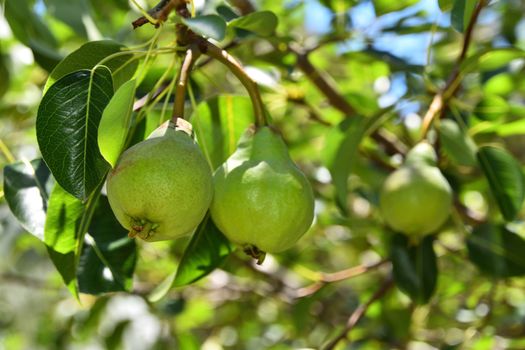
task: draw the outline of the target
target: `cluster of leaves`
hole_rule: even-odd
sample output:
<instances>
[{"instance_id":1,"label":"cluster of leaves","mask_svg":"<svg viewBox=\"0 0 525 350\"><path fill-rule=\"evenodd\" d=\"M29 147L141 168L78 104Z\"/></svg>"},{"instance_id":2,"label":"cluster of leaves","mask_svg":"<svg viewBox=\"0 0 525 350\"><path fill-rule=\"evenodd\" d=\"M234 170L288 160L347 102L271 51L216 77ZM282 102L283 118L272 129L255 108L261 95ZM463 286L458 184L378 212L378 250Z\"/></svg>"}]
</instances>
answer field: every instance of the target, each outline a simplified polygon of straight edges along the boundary
<instances>
[{"instance_id":1,"label":"cluster of leaves","mask_svg":"<svg viewBox=\"0 0 525 350\"><path fill-rule=\"evenodd\" d=\"M437 346L453 345L483 349L496 346L495 334L509 342L523 334L523 276L525 272L522 205L525 197L522 144L525 87L523 40L516 27L523 18L523 4L505 0L483 9L502 25L496 28L491 21L478 23L484 34L475 37L465 60L456 61L478 1L438 1L444 22L425 12L424 1L358 1L334 0L315 2L333 21L318 34L303 31L304 4L261 1L262 11L242 14L226 4L205 7L202 14L190 19L173 18L160 29L142 27L132 34L129 24L134 18L123 1L45 1L45 17L29 0L5 2L5 17L17 42L31 49L39 67L44 95L25 128L34 125L42 158L5 165L3 175L5 200L23 228L45 244L45 250L74 296L130 290L146 296L148 301L159 301L148 310L177 332L173 335L179 348L197 349L205 339L243 348L318 346L339 332L358 303L365 301L391 272L398 290L383 297L354 335L365 348L399 347L415 339ZM176 76L176 50L129 49L112 40L88 40L96 37L85 23L86 16L96 23L98 32L131 45L158 34L158 43L174 42L171 21L182 22L195 32L221 42L250 67L249 72L263 88L265 104L298 162L314 184L318 205L316 224L296 248L268 261L266 268L256 269L235 252L207 217L191 238L159 246L158 252L129 239L113 216L101 189L106 175L124 148L144 139L166 116L166 106L174 100L169 85L159 97L154 93ZM416 245L385 227L377 208L379 190L386 175L399 164L399 154L373 136L382 133L403 153L419 140L420 127L409 124L415 115L423 115L456 68L462 88L451 97L429 136L439 148L440 167L455 190L456 210L438 235L429 236ZM242 131L254 120L249 98L224 92L242 90L223 67L212 63L199 65L192 76L189 105L196 137L213 169L231 154ZM296 299L298 286L322 281L318 270L338 270L387 258L391 263L351 284L327 285L309 297ZM65 332L82 327L77 341L98 330L100 319L114 311L119 294L98 299L89 310L70 320ZM423 34L433 38L429 66L380 43L394 35L396 39ZM117 343L133 321L132 317L114 322L114 336L103 338L107 346ZM356 17L372 8L375 13L377 31L360 30ZM212 277L184 289L171 289L193 283L214 270ZM468 338L461 330L471 327L479 327L475 337ZM174 346L172 337L160 337L159 344ZM385 77L393 85L389 92L379 86ZM1 79L0 94L14 95ZM0 58L0 72L11 73L5 60ZM63 58L56 53L59 46L72 53ZM453 339L436 335L444 329ZM219 311L215 318L208 310L214 306ZM321 90L320 78L331 90ZM0 108L8 110L5 97Z\"/></svg>"}]
</instances>

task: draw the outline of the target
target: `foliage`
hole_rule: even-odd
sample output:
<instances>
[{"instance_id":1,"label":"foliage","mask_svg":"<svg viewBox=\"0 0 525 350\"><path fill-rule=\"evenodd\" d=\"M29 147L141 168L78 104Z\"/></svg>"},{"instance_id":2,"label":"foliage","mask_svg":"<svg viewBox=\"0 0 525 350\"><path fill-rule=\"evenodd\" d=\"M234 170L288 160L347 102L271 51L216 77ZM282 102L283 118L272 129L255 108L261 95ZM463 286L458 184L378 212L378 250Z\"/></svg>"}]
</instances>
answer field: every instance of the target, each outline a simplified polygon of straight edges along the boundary
<instances>
[{"instance_id":1,"label":"foliage","mask_svg":"<svg viewBox=\"0 0 525 350\"><path fill-rule=\"evenodd\" d=\"M54 348L227 349L283 349L306 348L344 349L439 348L484 349L525 348L525 262L521 254L525 248L524 202L525 65L524 2L512 0L425 0L193 1L185 7L182 0L148 2L149 14L123 0L7 0L0 3L0 173L3 185L0 194L0 349ZM241 134L252 123L268 122L282 135L292 157L312 185L316 199L314 224L292 249L268 256L261 266L228 241L207 214L192 236L170 241L151 243L129 239L110 209L103 185L109 170L115 166L122 151L143 139L172 115L189 117L198 143L212 169L217 169L235 150ZM426 138L438 153L438 167L454 190L454 207L446 223L433 233L417 241L390 229L379 211L379 192L386 177L401 165L409 149ZM225 48L231 56L223 55L217 47Z\"/></svg>"}]
</instances>

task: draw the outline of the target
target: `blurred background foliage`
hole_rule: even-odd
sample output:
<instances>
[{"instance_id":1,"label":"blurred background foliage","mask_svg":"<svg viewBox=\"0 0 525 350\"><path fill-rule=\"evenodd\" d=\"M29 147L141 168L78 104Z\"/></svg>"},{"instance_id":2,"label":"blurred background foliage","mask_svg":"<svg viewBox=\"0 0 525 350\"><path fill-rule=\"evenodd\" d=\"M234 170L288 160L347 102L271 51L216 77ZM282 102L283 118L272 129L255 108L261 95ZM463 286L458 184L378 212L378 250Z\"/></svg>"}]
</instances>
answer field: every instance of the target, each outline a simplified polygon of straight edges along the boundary
<instances>
[{"instance_id":1,"label":"blurred background foliage","mask_svg":"<svg viewBox=\"0 0 525 350\"><path fill-rule=\"evenodd\" d=\"M246 1L230 0L231 9L241 14L257 9L274 11L279 20L277 35L266 39L232 33L220 44L241 60L261 86L265 103L289 147L293 158L310 177L317 193L315 225L296 247L278 256L269 256L261 267L253 265L241 252L233 253L222 267L194 285L174 289L158 303L148 303L143 297L176 268L186 244L184 239L170 243L140 244L133 293L114 293L96 298L84 294L80 305L67 291L39 241L19 226L0 195L0 349L284 349L317 348L340 331L357 306L368 300L391 271L389 263L355 278L327 284L314 293L302 288L316 281L320 273L371 265L388 258L391 233L385 229L377 212L378 189L390 169L380 164L399 165L400 158L384 152L368 138L361 144L347 183L348 193L335 200L332 176L337 176L337 163L329 163L342 137L344 116L302 70L296 52L309 51L309 60L338 91L359 115L378 118L385 131L410 146L416 142L422 119L434 94L443 87L460 52L465 23L453 0L366 0L252 0L250 9ZM501 263L500 255L466 248L472 227L455 213L433 243L440 271L436 292L427 305L416 305L396 287L374 304L351 334L352 345L340 344L339 349L525 349L525 279L496 271L484 259ZM127 0L2 0L0 22L0 168L17 160L30 160L38 157L35 132L35 115L47 77L58 61L87 41L109 38L133 47L149 40L155 29L149 25L133 31L130 23L141 15ZM522 164L525 159L524 124L519 122L525 115L525 64L519 59L493 69L466 75L460 97L450 101L448 116L467 125L474 143L495 142L505 146ZM508 47L525 49L525 2L518 0L500 0L483 9L473 35L471 52ZM469 155L443 147L440 165L457 192L459 200L474 216L501 222L485 181ZM235 116L240 128L251 111L240 86L224 68L213 62L196 69L191 82L197 102L229 93L235 101ZM150 69L137 94L139 98L149 91L167 68L170 60L160 57ZM199 13L218 13L225 2L217 0L194 1ZM518 235L525 234L522 211L510 227ZM443 123L441 138L453 133L458 123ZM207 108L203 104L197 114L205 120ZM159 115L154 110L150 127L154 128ZM140 3L147 9L155 5L154 1Z\"/></svg>"}]
</instances>

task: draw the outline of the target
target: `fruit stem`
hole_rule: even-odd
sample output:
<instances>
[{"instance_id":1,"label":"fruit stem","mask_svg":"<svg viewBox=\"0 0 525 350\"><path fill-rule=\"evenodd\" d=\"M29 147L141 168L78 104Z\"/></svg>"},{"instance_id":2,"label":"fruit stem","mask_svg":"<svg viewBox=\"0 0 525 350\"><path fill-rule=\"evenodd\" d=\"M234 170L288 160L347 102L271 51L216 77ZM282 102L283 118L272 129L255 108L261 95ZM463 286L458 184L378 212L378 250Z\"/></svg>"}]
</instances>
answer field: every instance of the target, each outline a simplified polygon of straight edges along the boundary
<instances>
[{"instance_id":1,"label":"fruit stem","mask_svg":"<svg viewBox=\"0 0 525 350\"><path fill-rule=\"evenodd\" d=\"M188 81L191 70L195 62L201 54L199 50L193 45L186 51L186 53L180 69L177 79L177 83L175 93L175 98L172 119L171 119L174 124L178 118L184 119L184 115L185 99Z\"/></svg>"},{"instance_id":2,"label":"fruit stem","mask_svg":"<svg viewBox=\"0 0 525 350\"><path fill-rule=\"evenodd\" d=\"M251 99L254 110L256 127L267 126L268 124L263 103L258 86L246 72L240 63L226 51L222 49L203 38L199 38L199 46L202 52L215 59L226 66L239 80L245 87Z\"/></svg>"},{"instance_id":3,"label":"fruit stem","mask_svg":"<svg viewBox=\"0 0 525 350\"><path fill-rule=\"evenodd\" d=\"M248 255L257 260L257 265L261 265L264 261L266 256L266 252L263 251L254 245L246 245L243 247L243 251Z\"/></svg>"}]
</instances>

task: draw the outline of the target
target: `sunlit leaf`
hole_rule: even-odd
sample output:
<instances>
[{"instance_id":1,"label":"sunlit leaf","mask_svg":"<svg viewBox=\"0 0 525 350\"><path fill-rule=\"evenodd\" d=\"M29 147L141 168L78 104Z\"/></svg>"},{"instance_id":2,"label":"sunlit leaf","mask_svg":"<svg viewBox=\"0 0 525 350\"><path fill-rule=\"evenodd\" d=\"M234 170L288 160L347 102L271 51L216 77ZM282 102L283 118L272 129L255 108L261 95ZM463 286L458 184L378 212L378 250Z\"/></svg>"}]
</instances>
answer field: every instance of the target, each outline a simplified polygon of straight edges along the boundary
<instances>
[{"instance_id":1,"label":"sunlit leaf","mask_svg":"<svg viewBox=\"0 0 525 350\"><path fill-rule=\"evenodd\" d=\"M132 111L135 94L135 80L130 80L120 87L112 98L103 112L98 131L98 143L102 156L114 167L116 164L119 156L122 151L129 131L131 126L132 116Z\"/></svg>"},{"instance_id":2,"label":"sunlit leaf","mask_svg":"<svg viewBox=\"0 0 525 350\"><path fill-rule=\"evenodd\" d=\"M212 167L214 169L223 163L236 149L238 140L244 131L254 121L253 108L250 99L246 97L229 95L221 95L201 103L191 117L191 121L193 125L198 143Z\"/></svg>"},{"instance_id":3,"label":"sunlit leaf","mask_svg":"<svg viewBox=\"0 0 525 350\"><path fill-rule=\"evenodd\" d=\"M477 147L473 141L459 126L455 121L449 119L445 119L440 122L439 129L439 134L442 148L447 157L457 164L465 166L473 166L477 165L476 156Z\"/></svg>"}]
</instances>

